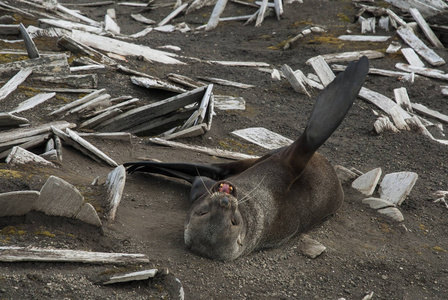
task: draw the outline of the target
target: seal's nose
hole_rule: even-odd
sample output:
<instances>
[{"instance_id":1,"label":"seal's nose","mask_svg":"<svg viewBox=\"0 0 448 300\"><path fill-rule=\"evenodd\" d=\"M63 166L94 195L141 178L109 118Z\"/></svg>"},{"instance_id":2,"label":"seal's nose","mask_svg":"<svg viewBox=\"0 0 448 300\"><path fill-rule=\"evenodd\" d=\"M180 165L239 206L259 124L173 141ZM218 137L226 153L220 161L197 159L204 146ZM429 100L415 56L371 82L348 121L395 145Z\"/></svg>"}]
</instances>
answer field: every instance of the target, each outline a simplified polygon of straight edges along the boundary
<instances>
[{"instance_id":1,"label":"seal's nose","mask_svg":"<svg viewBox=\"0 0 448 300\"><path fill-rule=\"evenodd\" d=\"M228 197L226 196L225 196L221 198L220 201L221 206L225 207L229 207L230 206L230 202Z\"/></svg>"}]
</instances>

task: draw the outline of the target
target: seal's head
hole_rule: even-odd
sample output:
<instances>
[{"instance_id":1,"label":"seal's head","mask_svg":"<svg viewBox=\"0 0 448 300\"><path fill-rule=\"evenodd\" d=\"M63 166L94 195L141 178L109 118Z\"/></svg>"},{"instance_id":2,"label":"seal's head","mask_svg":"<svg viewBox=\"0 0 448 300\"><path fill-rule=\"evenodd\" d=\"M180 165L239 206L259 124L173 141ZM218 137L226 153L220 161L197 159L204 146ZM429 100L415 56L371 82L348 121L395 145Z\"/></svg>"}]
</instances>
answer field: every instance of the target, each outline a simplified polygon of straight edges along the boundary
<instances>
[{"instance_id":1,"label":"seal's head","mask_svg":"<svg viewBox=\"0 0 448 300\"><path fill-rule=\"evenodd\" d=\"M245 228L243 220L238 208L238 202L236 196L236 189L230 182L224 181L219 181L211 189L210 194L197 200L192 207L188 214L185 224L185 229L184 233L185 243L188 249L202 256L222 260L232 260L241 255L244 249L243 244L245 233Z\"/></svg>"}]
</instances>

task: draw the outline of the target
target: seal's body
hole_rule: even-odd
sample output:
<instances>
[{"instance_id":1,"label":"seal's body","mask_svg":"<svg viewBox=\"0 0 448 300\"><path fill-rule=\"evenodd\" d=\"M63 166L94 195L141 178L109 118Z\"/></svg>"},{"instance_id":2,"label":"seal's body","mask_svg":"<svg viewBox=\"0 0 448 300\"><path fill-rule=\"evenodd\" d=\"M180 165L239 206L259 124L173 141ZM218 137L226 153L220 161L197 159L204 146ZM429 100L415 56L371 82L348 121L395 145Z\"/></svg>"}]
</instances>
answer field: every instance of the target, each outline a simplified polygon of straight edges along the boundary
<instances>
[{"instance_id":1,"label":"seal's body","mask_svg":"<svg viewBox=\"0 0 448 300\"><path fill-rule=\"evenodd\" d=\"M221 164L204 164L137 162L124 164L130 173L138 171L160 174L184 179L192 184L190 198L192 204L185 223L184 237L187 248L200 255L215 259L232 260L256 250L278 246L294 235L307 229L333 213L339 208L343 200L343 191L332 165L316 151L328 138L340 124L356 98L368 72L368 60L364 56L356 63L351 63L343 73L339 74L333 82L328 85L318 97L304 133L290 146L278 149L258 159L251 159Z\"/></svg>"}]
</instances>

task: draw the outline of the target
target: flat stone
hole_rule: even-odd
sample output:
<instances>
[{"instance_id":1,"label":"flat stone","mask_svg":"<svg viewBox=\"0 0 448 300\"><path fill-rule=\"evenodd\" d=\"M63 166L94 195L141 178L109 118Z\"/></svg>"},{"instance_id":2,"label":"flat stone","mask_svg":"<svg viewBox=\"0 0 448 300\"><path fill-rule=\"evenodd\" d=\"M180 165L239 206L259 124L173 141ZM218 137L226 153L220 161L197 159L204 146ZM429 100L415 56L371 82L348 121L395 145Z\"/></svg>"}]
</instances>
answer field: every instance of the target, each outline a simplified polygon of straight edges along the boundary
<instances>
[{"instance_id":1,"label":"flat stone","mask_svg":"<svg viewBox=\"0 0 448 300\"><path fill-rule=\"evenodd\" d=\"M394 207L387 207L389 208L385 208L377 210L377 212L378 212L389 217L398 222L400 222L404 221L404 218L402 214L398 208Z\"/></svg>"},{"instance_id":2,"label":"flat stone","mask_svg":"<svg viewBox=\"0 0 448 300\"><path fill-rule=\"evenodd\" d=\"M369 196L373 194L380 178L382 173L382 172L381 168L376 168L360 176L355 180L353 181L352 186L355 189L359 191L365 195Z\"/></svg>"},{"instance_id":3,"label":"flat stone","mask_svg":"<svg viewBox=\"0 0 448 300\"><path fill-rule=\"evenodd\" d=\"M381 182L379 190L380 198L387 200L397 205L401 205L401 204L409 194L411 191L418 178L418 174L413 172L397 172L395 173L391 173L386 175Z\"/></svg>"},{"instance_id":4,"label":"flat stone","mask_svg":"<svg viewBox=\"0 0 448 300\"><path fill-rule=\"evenodd\" d=\"M55 176L50 176L40 191L40 195L34 205L32 210L40 211L48 215L61 216L71 218L78 214L84 202L84 198L74 186L67 182Z\"/></svg>"},{"instance_id":5,"label":"flat stone","mask_svg":"<svg viewBox=\"0 0 448 300\"><path fill-rule=\"evenodd\" d=\"M74 218L84 222L95 226L100 227L102 226L102 223L94 207L89 203L85 203L82 207L80 211L78 212Z\"/></svg>"},{"instance_id":6,"label":"flat stone","mask_svg":"<svg viewBox=\"0 0 448 300\"><path fill-rule=\"evenodd\" d=\"M149 269L151 270L146 270L129 273L121 275L117 275L110 277L107 281L103 282L103 285L111 284L116 283L133 281L142 280L146 280L150 278L152 278L157 274L158 270L156 269Z\"/></svg>"},{"instance_id":7,"label":"flat stone","mask_svg":"<svg viewBox=\"0 0 448 300\"><path fill-rule=\"evenodd\" d=\"M40 191L12 191L14 192L0 193L0 217L11 216L20 216L25 215L29 213L34 204L37 200L40 194Z\"/></svg>"},{"instance_id":8,"label":"flat stone","mask_svg":"<svg viewBox=\"0 0 448 300\"><path fill-rule=\"evenodd\" d=\"M37 155L29 151L18 146L14 146L5 161L8 164L12 165L25 164L44 165L54 167L56 168L56 165Z\"/></svg>"},{"instance_id":9,"label":"flat stone","mask_svg":"<svg viewBox=\"0 0 448 300\"><path fill-rule=\"evenodd\" d=\"M380 209L390 207L396 207L396 205L386 200L379 198L369 197L371 198L366 198L362 200L362 203L367 204L372 208L377 210Z\"/></svg>"},{"instance_id":10,"label":"flat stone","mask_svg":"<svg viewBox=\"0 0 448 300\"><path fill-rule=\"evenodd\" d=\"M326 249L326 247L317 241L313 239L311 239L308 235L304 234L300 237L300 243L298 247L298 251L302 254L310 258L315 258L322 254Z\"/></svg>"}]
</instances>

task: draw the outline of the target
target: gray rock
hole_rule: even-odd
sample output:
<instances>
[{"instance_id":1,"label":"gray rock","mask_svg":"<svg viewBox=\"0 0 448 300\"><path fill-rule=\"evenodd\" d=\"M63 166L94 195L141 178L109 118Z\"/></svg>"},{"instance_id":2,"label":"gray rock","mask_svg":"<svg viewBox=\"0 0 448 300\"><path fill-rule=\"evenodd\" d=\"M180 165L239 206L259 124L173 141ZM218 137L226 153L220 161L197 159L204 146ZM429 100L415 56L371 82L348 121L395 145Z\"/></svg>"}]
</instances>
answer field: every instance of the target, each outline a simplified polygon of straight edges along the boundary
<instances>
[{"instance_id":1,"label":"gray rock","mask_svg":"<svg viewBox=\"0 0 448 300\"><path fill-rule=\"evenodd\" d=\"M323 253L326 249L326 247L317 241L312 239L308 236L308 235L304 234L300 237L300 243L298 247L298 251L302 254L310 258L315 258Z\"/></svg>"},{"instance_id":2,"label":"gray rock","mask_svg":"<svg viewBox=\"0 0 448 300\"><path fill-rule=\"evenodd\" d=\"M382 181L380 185L379 194L380 192L380 198L387 200L395 204L400 205L410 193L414 185L418 178L418 174L413 172L398 172L392 173L386 175Z\"/></svg>"},{"instance_id":3,"label":"gray rock","mask_svg":"<svg viewBox=\"0 0 448 300\"><path fill-rule=\"evenodd\" d=\"M85 203L82 207L81 209L74 218L89 224L100 227L102 226L102 223L94 207L89 203Z\"/></svg>"},{"instance_id":4,"label":"gray rock","mask_svg":"<svg viewBox=\"0 0 448 300\"><path fill-rule=\"evenodd\" d=\"M16 191L10 192L0 194L0 217L11 216L20 216L25 215L29 213L34 204L37 200L40 194L40 191Z\"/></svg>"},{"instance_id":5,"label":"gray rock","mask_svg":"<svg viewBox=\"0 0 448 300\"><path fill-rule=\"evenodd\" d=\"M76 216L80 210L84 202L84 198L74 186L67 182L55 176L50 176L40 191L40 195L34 205L33 210L42 212L48 215L61 216L72 218Z\"/></svg>"},{"instance_id":6,"label":"gray rock","mask_svg":"<svg viewBox=\"0 0 448 300\"><path fill-rule=\"evenodd\" d=\"M362 200L362 203L367 204L372 208L377 210L380 209L388 207L396 207L396 205L386 200L379 198L369 197L371 198L366 198Z\"/></svg>"},{"instance_id":7,"label":"gray rock","mask_svg":"<svg viewBox=\"0 0 448 300\"><path fill-rule=\"evenodd\" d=\"M353 181L352 186L355 190L356 189L365 195L369 196L372 195L375 190L376 187L381 176L382 172L381 168L376 168L360 176L355 180Z\"/></svg>"},{"instance_id":8,"label":"gray rock","mask_svg":"<svg viewBox=\"0 0 448 300\"><path fill-rule=\"evenodd\" d=\"M394 207L387 207L389 208L385 208L377 210L378 212L387 216L398 222L400 222L404 221L404 218L402 214L398 208Z\"/></svg>"}]
</instances>

